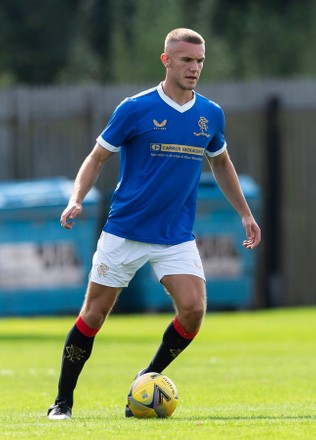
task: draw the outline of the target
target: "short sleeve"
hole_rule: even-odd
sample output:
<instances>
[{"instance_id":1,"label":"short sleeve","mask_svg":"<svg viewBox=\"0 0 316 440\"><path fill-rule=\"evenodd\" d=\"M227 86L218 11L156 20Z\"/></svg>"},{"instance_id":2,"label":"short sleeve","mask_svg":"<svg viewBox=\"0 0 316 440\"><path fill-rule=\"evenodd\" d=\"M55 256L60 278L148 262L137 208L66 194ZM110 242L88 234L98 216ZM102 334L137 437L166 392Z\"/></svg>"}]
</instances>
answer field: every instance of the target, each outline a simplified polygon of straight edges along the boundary
<instances>
[{"instance_id":1,"label":"short sleeve","mask_svg":"<svg viewBox=\"0 0 316 440\"><path fill-rule=\"evenodd\" d=\"M125 145L134 135L138 119L136 113L135 105L132 99L127 98L119 104L113 113L108 123L97 139L97 142L102 146L114 152L119 151L121 146Z\"/></svg>"},{"instance_id":2,"label":"short sleeve","mask_svg":"<svg viewBox=\"0 0 316 440\"><path fill-rule=\"evenodd\" d=\"M211 157L214 157L220 154L227 149L227 145L224 134L225 130L225 118L223 110L219 107L217 107L218 111L217 112L218 121L217 122L217 129L215 133L207 147L205 151L206 154Z\"/></svg>"}]
</instances>

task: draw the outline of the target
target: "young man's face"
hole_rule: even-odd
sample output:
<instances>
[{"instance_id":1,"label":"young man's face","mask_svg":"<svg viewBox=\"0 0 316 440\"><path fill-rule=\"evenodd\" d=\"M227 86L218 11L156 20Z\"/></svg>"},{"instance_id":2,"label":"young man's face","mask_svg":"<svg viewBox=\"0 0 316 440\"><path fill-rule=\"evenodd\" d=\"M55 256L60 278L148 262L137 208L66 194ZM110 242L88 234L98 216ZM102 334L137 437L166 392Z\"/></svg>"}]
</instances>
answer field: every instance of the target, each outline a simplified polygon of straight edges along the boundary
<instances>
[{"instance_id":1,"label":"young man's face","mask_svg":"<svg viewBox=\"0 0 316 440\"><path fill-rule=\"evenodd\" d=\"M198 81L202 69L205 56L205 48L204 44L194 44L180 41L172 43L167 47L166 52L162 54L161 58L167 70L167 78L177 87L183 90L190 90L194 89Z\"/></svg>"}]
</instances>

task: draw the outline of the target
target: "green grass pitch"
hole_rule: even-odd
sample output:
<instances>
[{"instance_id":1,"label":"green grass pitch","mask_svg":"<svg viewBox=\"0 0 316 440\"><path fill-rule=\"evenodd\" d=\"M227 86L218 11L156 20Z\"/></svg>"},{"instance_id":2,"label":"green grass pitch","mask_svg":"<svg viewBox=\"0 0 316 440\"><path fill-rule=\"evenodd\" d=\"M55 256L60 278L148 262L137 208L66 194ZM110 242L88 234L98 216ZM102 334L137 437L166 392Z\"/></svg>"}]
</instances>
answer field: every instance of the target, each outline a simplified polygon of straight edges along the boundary
<instances>
[{"instance_id":1,"label":"green grass pitch","mask_svg":"<svg viewBox=\"0 0 316 440\"><path fill-rule=\"evenodd\" d=\"M134 374L147 364L158 345L163 331L172 318L172 315L111 315L96 339L93 353L82 374L76 391L73 419L64 421L51 421L46 418L46 410L55 397L64 337L74 322L74 317L52 318L2 319L0 325L0 439L115 439L119 440L154 439L198 440L203 439L269 440L316 439L316 307L295 309L226 313L209 313L197 338L165 371L178 387L179 404L171 419L125 419L124 414L126 396Z\"/></svg>"}]
</instances>

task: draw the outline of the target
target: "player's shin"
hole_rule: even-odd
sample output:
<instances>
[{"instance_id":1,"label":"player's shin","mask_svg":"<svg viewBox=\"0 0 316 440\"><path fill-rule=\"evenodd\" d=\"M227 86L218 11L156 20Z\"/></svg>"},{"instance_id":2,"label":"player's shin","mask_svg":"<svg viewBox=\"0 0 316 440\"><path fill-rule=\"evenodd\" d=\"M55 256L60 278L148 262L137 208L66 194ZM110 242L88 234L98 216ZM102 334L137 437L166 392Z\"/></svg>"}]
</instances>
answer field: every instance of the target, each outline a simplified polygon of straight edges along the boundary
<instances>
[{"instance_id":1,"label":"player's shin","mask_svg":"<svg viewBox=\"0 0 316 440\"><path fill-rule=\"evenodd\" d=\"M199 329L193 332L187 332L182 326L176 316L173 321L169 325L165 331L163 337L161 344L152 360L149 365L144 372L156 372L160 373L183 351L192 341L196 335L198 333Z\"/></svg>"},{"instance_id":2,"label":"player's shin","mask_svg":"<svg viewBox=\"0 0 316 440\"><path fill-rule=\"evenodd\" d=\"M66 339L63 352L61 370L58 386L58 394L56 399L56 403L61 402L65 402L71 409L73 405L73 393L77 383L78 378L83 368L85 363L91 355L94 339L95 336L99 329L90 329L84 322L80 315L75 324L69 333Z\"/></svg>"}]
</instances>

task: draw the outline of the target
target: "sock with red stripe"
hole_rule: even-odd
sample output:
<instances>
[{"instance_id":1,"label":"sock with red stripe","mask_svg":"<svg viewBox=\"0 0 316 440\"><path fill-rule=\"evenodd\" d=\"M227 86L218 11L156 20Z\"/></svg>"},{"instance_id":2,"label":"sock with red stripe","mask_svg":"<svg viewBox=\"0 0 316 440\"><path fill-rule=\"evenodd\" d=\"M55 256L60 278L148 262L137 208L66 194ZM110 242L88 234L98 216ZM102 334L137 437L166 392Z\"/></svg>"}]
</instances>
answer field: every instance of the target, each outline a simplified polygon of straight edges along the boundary
<instances>
[{"instance_id":1,"label":"sock with red stripe","mask_svg":"<svg viewBox=\"0 0 316 440\"><path fill-rule=\"evenodd\" d=\"M85 363L91 355L94 339L95 336L99 329L93 329L87 326L80 315L77 319L75 324L67 336L64 347L62 359L61 371L58 386L58 394L55 403L62 402L66 402L64 403L72 409L73 403L73 395L77 382L79 376Z\"/></svg>"},{"instance_id":2,"label":"sock with red stripe","mask_svg":"<svg viewBox=\"0 0 316 440\"><path fill-rule=\"evenodd\" d=\"M180 323L176 316L173 321L169 325L165 331L163 337L162 342L156 353L154 357L147 368L145 369L144 373L149 372L155 372L160 373L183 351L192 341L198 332L198 330L193 332L187 332Z\"/></svg>"}]
</instances>

